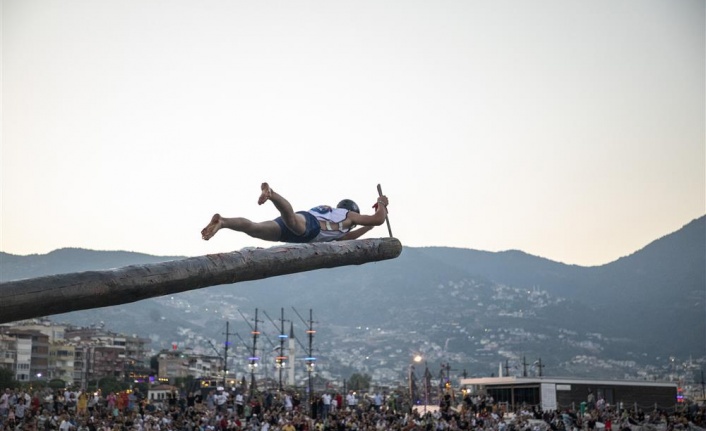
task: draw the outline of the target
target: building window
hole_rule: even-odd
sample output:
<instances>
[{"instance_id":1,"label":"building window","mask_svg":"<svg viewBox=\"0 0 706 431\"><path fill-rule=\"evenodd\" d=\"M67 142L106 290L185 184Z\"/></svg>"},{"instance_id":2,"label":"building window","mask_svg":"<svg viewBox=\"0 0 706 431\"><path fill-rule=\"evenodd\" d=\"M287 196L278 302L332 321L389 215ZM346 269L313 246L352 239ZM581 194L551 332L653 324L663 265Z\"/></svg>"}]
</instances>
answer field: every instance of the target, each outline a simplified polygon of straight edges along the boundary
<instances>
[{"instance_id":1,"label":"building window","mask_svg":"<svg viewBox=\"0 0 706 431\"><path fill-rule=\"evenodd\" d=\"M540 404L539 391L539 387L531 387L527 388L515 388L515 403L517 404L536 405Z\"/></svg>"},{"instance_id":2,"label":"building window","mask_svg":"<svg viewBox=\"0 0 706 431\"><path fill-rule=\"evenodd\" d=\"M524 404L529 406L540 404L540 394L539 387L520 387L518 388L487 388L488 395L492 396L495 401L502 403L507 403L514 408Z\"/></svg>"}]
</instances>

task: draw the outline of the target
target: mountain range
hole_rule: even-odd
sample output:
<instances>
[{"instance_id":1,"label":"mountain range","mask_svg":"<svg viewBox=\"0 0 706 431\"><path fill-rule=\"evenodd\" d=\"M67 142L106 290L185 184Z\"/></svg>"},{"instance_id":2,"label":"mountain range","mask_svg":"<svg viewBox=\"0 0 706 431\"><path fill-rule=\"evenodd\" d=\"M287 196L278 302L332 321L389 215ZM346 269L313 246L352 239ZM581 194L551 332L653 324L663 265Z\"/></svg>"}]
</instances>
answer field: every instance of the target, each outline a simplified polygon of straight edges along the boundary
<instances>
[{"instance_id":1,"label":"mountain range","mask_svg":"<svg viewBox=\"0 0 706 431\"><path fill-rule=\"evenodd\" d=\"M706 360L706 215L628 255L602 266L585 267L560 263L518 251L493 252L443 247L404 247L400 258L363 265L320 270L209 288L122 305L52 316L50 320L86 326L103 322L108 330L152 338L154 348L168 348L173 342L198 347L223 338L225 320L238 334L250 334L256 308L259 312L258 322L267 338L277 340L280 312L296 329L302 342L311 309L317 331L315 347L322 364L335 375L380 369L404 370L413 354L422 353L428 361L443 362L470 375L487 375L498 370L498 364L514 365L516 370L527 360L541 359L548 375L640 378L674 358ZM177 256L157 256L121 251L98 251L66 248L43 255L20 256L0 252L0 281L181 259Z\"/></svg>"}]
</instances>

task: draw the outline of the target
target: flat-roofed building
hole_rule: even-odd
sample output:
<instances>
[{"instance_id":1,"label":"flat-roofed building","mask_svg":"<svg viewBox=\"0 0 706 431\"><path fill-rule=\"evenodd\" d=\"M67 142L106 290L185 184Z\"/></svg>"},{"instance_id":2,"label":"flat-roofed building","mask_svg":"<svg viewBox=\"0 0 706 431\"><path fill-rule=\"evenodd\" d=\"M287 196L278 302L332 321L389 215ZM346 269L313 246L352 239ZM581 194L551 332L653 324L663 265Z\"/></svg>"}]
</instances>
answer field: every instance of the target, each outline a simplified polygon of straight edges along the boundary
<instances>
[{"instance_id":1,"label":"flat-roofed building","mask_svg":"<svg viewBox=\"0 0 706 431\"><path fill-rule=\"evenodd\" d=\"M14 337L16 341L15 350L15 379L21 382L45 378L48 374L49 338L46 334L35 330L25 330L20 327L8 327L2 329L6 336Z\"/></svg>"},{"instance_id":2,"label":"flat-roofed building","mask_svg":"<svg viewBox=\"0 0 706 431\"><path fill-rule=\"evenodd\" d=\"M639 407L644 409L657 407L669 410L674 409L677 404L677 383L622 380L599 380L539 377L511 377L469 378L461 379L461 387L473 394L482 394L493 397L495 402L507 405L508 409L513 410L527 406L538 406L545 410L579 409L582 403L587 403L591 399L595 402L602 398L607 404L627 408Z\"/></svg>"},{"instance_id":3,"label":"flat-roofed building","mask_svg":"<svg viewBox=\"0 0 706 431\"><path fill-rule=\"evenodd\" d=\"M5 368L14 372L17 352L16 351L17 347L16 338L12 336L10 336L0 333L0 367Z\"/></svg>"}]
</instances>

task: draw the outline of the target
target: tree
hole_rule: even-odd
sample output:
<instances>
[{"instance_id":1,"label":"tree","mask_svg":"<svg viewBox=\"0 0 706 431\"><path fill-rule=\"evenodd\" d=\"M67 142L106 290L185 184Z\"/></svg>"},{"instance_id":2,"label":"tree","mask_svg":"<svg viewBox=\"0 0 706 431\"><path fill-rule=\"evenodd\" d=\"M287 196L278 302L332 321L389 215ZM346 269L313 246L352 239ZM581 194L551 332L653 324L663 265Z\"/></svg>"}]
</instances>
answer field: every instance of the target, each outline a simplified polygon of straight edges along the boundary
<instances>
[{"instance_id":1,"label":"tree","mask_svg":"<svg viewBox=\"0 0 706 431\"><path fill-rule=\"evenodd\" d=\"M110 376L108 377L104 377L98 380L98 387L104 395L113 392L119 392L124 389L126 385L118 381L115 377Z\"/></svg>"},{"instance_id":2,"label":"tree","mask_svg":"<svg viewBox=\"0 0 706 431\"><path fill-rule=\"evenodd\" d=\"M111 392L119 392L130 387L129 383L122 382L112 376L104 376L106 377L101 377L95 380L90 380L87 384L87 389L89 392L99 390L101 391L103 395L107 395Z\"/></svg>"},{"instance_id":3,"label":"tree","mask_svg":"<svg viewBox=\"0 0 706 431\"><path fill-rule=\"evenodd\" d=\"M66 387L66 383L64 380L60 379L53 379L48 382L48 386L52 389L56 390L59 389L63 389Z\"/></svg>"},{"instance_id":4,"label":"tree","mask_svg":"<svg viewBox=\"0 0 706 431\"><path fill-rule=\"evenodd\" d=\"M370 386L371 380L371 376L367 374L354 373L349 379L348 385L348 389L355 391L362 391L367 390Z\"/></svg>"},{"instance_id":5,"label":"tree","mask_svg":"<svg viewBox=\"0 0 706 431\"><path fill-rule=\"evenodd\" d=\"M18 382L15 380L15 376L12 370L0 366L0 387L2 391L5 388L14 388L18 386Z\"/></svg>"}]
</instances>

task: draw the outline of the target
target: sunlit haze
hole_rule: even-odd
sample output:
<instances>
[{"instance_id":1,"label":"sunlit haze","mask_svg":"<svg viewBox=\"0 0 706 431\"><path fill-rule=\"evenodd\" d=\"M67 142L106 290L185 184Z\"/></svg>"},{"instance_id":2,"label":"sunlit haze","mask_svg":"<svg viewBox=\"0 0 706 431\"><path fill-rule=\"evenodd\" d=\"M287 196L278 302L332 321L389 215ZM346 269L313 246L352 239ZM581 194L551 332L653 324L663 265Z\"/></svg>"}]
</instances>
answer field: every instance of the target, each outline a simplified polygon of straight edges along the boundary
<instances>
[{"instance_id":1,"label":"sunlit haze","mask_svg":"<svg viewBox=\"0 0 706 431\"><path fill-rule=\"evenodd\" d=\"M278 215L271 204L257 205L260 183L266 181L301 210L351 197L368 213L376 199L378 182L389 197L391 231L406 246L449 246L491 251L514 249L566 263L597 266L628 255L706 213L705 98L706 4L703 0L547 1L247 1L2 0L2 220L0 251L16 254L46 253L64 247L130 251L169 256L193 256L273 245L227 230L204 242L199 233L214 213L266 221ZM388 236L384 225L365 237Z\"/></svg>"}]
</instances>

